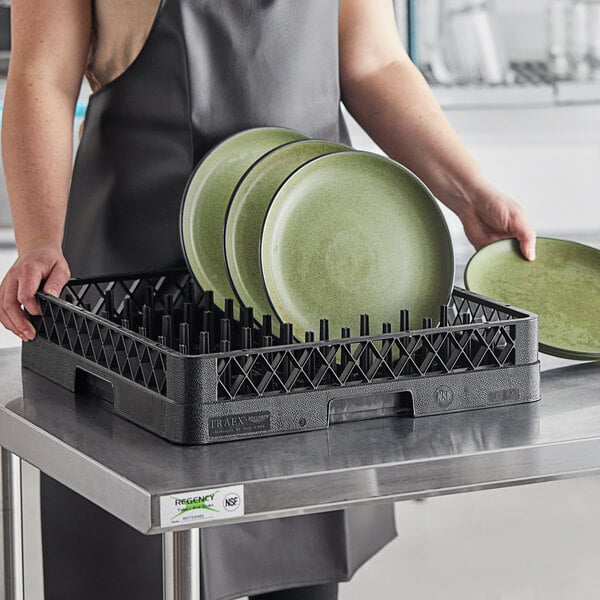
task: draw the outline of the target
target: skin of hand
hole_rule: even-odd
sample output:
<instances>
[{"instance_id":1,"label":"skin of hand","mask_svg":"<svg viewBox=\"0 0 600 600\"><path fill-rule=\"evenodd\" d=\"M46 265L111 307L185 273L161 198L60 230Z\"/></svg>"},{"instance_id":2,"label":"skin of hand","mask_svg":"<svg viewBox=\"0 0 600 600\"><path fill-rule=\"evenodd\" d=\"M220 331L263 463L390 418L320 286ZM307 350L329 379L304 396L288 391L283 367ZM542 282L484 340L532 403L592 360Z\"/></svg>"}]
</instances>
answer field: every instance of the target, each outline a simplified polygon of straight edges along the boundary
<instances>
[{"instance_id":1,"label":"skin of hand","mask_svg":"<svg viewBox=\"0 0 600 600\"><path fill-rule=\"evenodd\" d=\"M39 314L35 293L45 278L44 291L58 295L69 276L69 269L62 253L61 246L72 167L74 111L87 59L91 27L91 0L53 0L49 2L14 1L11 8L12 51L7 82L2 131L3 160L16 237L18 257L0 285L0 323L25 341L34 338L35 332L19 305L23 306L32 314Z\"/></svg>"},{"instance_id":2,"label":"skin of hand","mask_svg":"<svg viewBox=\"0 0 600 600\"><path fill-rule=\"evenodd\" d=\"M351 114L388 156L406 166L422 179L437 198L457 214L463 223L467 237L477 249L496 240L514 237L519 240L522 253L528 260L535 260L535 232L518 204L492 187L462 144L441 110L423 76L410 60L399 39L392 0L343 0L340 18L340 80L343 102Z\"/></svg>"},{"instance_id":3,"label":"skin of hand","mask_svg":"<svg viewBox=\"0 0 600 600\"><path fill-rule=\"evenodd\" d=\"M460 214L466 236L476 249L478 249L495 241L513 237L519 240L522 253L527 260L535 260L535 233L529 224L526 216L521 206L503 194L490 187L481 192L480 196Z\"/></svg>"},{"instance_id":4,"label":"skin of hand","mask_svg":"<svg viewBox=\"0 0 600 600\"><path fill-rule=\"evenodd\" d=\"M34 296L37 291L41 281L46 280L42 290L57 297L70 276L69 268L60 248L46 247L40 247L21 254L9 270L0 286L0 321L11 331L26 341L33 339L35 335L35 330L20 307L21 303L31 315L40 315L39 306Z\"/></svg>"}]
</instances>

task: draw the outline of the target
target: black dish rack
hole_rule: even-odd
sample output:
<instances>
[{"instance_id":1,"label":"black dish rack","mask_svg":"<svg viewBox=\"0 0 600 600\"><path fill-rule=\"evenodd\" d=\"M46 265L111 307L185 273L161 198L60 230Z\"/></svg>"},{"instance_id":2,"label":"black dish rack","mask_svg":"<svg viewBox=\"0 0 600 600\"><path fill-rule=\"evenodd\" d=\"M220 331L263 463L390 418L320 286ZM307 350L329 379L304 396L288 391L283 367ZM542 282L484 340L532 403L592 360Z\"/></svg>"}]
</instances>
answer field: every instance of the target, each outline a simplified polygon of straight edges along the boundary
<instances>
[{"instance_id":1,"label":"black dish rack","mask_svg":"<svg viewBox=\"0 0 600 600\"><path fill-rule=\"evenodd\" d=\"M255 320L252 310L241 307L239 317L233 314L233 301L227 301L224 312L214 306L212 292L202 292L185 269L166 273L70 280L59 299L41 292L37 294L42 316L30 316L38 334L35 339L22 345L22 365L73 391L88 390L106 401L112 411L172 442L198 444L327 428L331 423L386 416L421 416L539 400L537 316L455 287L449 304L440 308L439 320L425 319L420 328L410 328L408 312L400 309L400 331L392 333L390 324L384 324L382 333L370 334L368 315L360 316L360 336L352 337L349 329L342 330L340 338L330 335L327 320L321 320L318 340L309 332L304 343L295 341L290 324L284 324L274 336L270 319Z\"/></svg>"}]
</instances>

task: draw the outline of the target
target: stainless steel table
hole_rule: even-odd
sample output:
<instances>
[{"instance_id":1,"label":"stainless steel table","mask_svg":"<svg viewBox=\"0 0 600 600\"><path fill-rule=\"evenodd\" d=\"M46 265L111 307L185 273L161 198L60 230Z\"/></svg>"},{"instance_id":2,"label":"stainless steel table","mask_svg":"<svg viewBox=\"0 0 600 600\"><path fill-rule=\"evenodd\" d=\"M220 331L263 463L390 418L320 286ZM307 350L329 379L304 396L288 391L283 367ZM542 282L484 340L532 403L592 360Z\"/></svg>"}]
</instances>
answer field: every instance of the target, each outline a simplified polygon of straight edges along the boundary
<instances>
[{"instance_id":1,"label":"stainless steel table","mask_svg":"<svg viewBox=\"0 0 600 600\"><path fill-rule=\"evenodd\" d=\"M21 367L17 349L0 351L0 442L2 449L2 487L5 599L23 599L20 481L21 459L30 463L141 532L163 535L164 599L200 600L199 527L333 510L361 503L386 502L572 477L600 472L600 363L581 364L545 372L542 378L542 399L539 403L421 418L388 418L334 425L329 430L197 447L174 446L110 413L102 402L89 396L72 394ZM215 521L173 525L161 520L160 503L174 494L243 485L244 514Z\"/></svg>"}]
</instances>

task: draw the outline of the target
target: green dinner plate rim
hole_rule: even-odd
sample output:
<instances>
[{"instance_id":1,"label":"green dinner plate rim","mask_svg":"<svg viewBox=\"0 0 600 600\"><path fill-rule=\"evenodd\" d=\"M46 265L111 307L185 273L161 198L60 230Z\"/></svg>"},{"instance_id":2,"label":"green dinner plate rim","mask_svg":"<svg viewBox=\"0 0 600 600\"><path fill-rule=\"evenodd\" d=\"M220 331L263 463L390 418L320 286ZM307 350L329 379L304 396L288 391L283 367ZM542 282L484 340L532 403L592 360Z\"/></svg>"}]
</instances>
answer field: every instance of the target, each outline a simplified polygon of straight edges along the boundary
<instances>
[{"instance_id":1,"label":"green dinner plate rim","mask_svg":"<svg viewBox=\"0 0 600 600\"><path fill-rule=\"evenodd\" d=\"M545 354L560 358L564 358L570 360L576 360L589 361L600 360L600 353L592 353L577 351L571 351L567 349L547 344L538 340L539 351ZM468 275L471 264L482 251L496 245L506 245L510 243L513 247L517 247L520 251L519 241L515 238L505 238L507 239L498 240L487 245L477 251L471 256L466 265L463 278L465 286L468 290L473 291L469 284ZM574 245L600 252L598 249L584 243L572 240L547 236L536 236L536 240L547 240L553 242L561 242L570 245ZM519 310L526 310L519 307L515 306L513 307ZM510 303L509 306L514 306Z\"/></svg>"},{"instance_id":2,"label":"green dinner plate rim","mask_svg":"<svg viewBox=\"0 0 600 600\"><path fill-rule=\"evenodd\" d=\"M202 291L209 291L201 283L189 259L185 239L184 228L185 230L184 216L186 204L191 186L198 172L210 157L224 145L237 137L267 130L276 131L285 131L304 136L301 132L290 128L274 126L260 126L239 131L232 134L223 139L213 147L201 158L188 177L183 191L179 209L179 236L180 244L186 265L187 269L194 279ZM232 287L234 294L236 289Z\"/></svg>"},{"instance_id":3,"label":"green dinner plate rim","mask_svg":"<svg viewBox=\"0 0 600 600\"><path fill-rule=\"evenodd\" d=\"M539 350L545 354L560 358L581 361L593 361L600 360L600 353L570 352L564 349L539 342Z\"/></svg>"},{"instance_id":4,"label":"green dinner plate rim","mask_svg":"<svg viewBox=\"0 0 600 600\"><path fill-rule=\"evenodd\" d=\"M352 150L334 154L355 154L366 155L381 160L389 161L401 169L408 175L424 188L426 192L430 197L441 218L440 220L446 233L446 239L449 240L449 247L451 254L452 276L450 279L450 288L446 298L450 299L454 288L454 281L456 273L455 258L454 249L448 224L438 204L437 200L431 191L419 177L407 167L396 161L386 156L372 152L359 150ZM332 155L327 155L317 157L309 161L303 165L288 177L279 187L277 191L270 200L268 209L261 229L259 262L261 275L268 299L274 314L280 323L284 322L279 312L274 305L269 292L265 276L263 261L264 231L268 214L280 191L290 178L309 165L316 162L328 159ZM293 338L297 341L303 341L298 338L295 332Z\"/></svg>"},{"instance_id":5,"label":"green dinner plate rim","mask_svg":"<svg viewBox=\"0 0 600 600\"><path fill-rule=\"evenodd\" d=\"M226 246L226 235L227 225L234 199L236 194L247 174L264 159L270 155L288 146L318 142L326 142L331 144L346 147L338 150L334 150L326 155L342 152L354 151L353 147L337 142L333 142L326 140L308 138L308 139L292 141L272 149L254 162L239 180L229 200L227 205L223 231L223 244L226 260L227 274L229 278L230 284L236 295L236 299L241 306L246 306L239 294L232 275L230 265L227 259L228 254ZM285 181L298 170L305 166L309 162L321 157L319 156L308 160L294 169L284 180L277 189L273 197L275 196ZM265 213L265 219L273 199L273 198L272 197ZM272 310L272 304L265 287L266 295ZM260 325L260 322L255 314L254 318L255 322ZM262 240L262 225L261 227L261 237L259 241L259 247ZM261 270L261 277L264 285L264 278L262 278L262 267ZM277 313L272 314L279 320Z\"/></svg>"},{"instance_id":6,"label":"green dinner plate rim","mask_svg":"<svg viewBox=\"0 0 600 600\"><path fill-rule=\"evenodd\" d=\"M493 246L510 243L520 249L519 241L515 238L504 238L506 239L497 240L486 245L479 249L470 257L465 266L464 275L463 279L466 287L468 290L473 291L469 286L468 279L468 273L470 265L480 253ZM554 242L563 242L572 245L576 245L588 249L600 252L600 250L592 246L577 241L547 236L540 236L536 236L536 240L548 240ZM514 307L523 310L518 307Z\"/></svg>"}]
</instances>

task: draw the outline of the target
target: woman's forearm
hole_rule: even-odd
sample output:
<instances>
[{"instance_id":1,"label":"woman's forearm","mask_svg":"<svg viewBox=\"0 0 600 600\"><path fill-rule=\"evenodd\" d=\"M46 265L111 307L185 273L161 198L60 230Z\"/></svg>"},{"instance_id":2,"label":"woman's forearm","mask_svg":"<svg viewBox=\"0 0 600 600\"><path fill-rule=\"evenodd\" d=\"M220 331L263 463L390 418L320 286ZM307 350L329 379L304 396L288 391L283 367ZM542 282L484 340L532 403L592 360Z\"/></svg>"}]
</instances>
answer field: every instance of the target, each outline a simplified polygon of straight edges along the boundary
<instances>
[{"instance_id":1,"label":"woman's forearm","mask_svg":"<svg viewBox=\"0 0 600 600\"><path fill-rule=\"evenodd\" d=\"M477 165L463 146L432 95L426 82L416 67L409 60L393 62L358 79L342 81L343 101L350 112L378 145L392 158L407 166L423 180L437 197L459 215L470 208L471 199L475 199L485 181Z\"/></svg>"},{"instance_id":2,"label":"woman's forearm","mask_svg":"<svg viewBox=\"0 0 600 600\"><path fill-rule=\"evenodd\" d=\"M487 181L445 117L421 74L408 57L399 38L391 0L343 0L340 18L340 78L343 101L354 117L388 155L409 168L419 176L435 195L460 217L469 240L478 248L500 239L515 237L519 240L524 256L532 261L535 257L535 232L529 224L522 208L514 201L497 190Z\"/></svg>"},{"instance_id":3,"label":"woman's forearm","mask_svg":"<svg viewBox=\"0 0 600 600\"><path fill-rule=\"evenodd\" d=\"M3 162L13 217L17 246L19 255L44 245L60 248L62 239L72 166L74 98L57 84L27 77L19 78L9 76L3 114L2 133Z\"/></svg>"}]
</instances>

